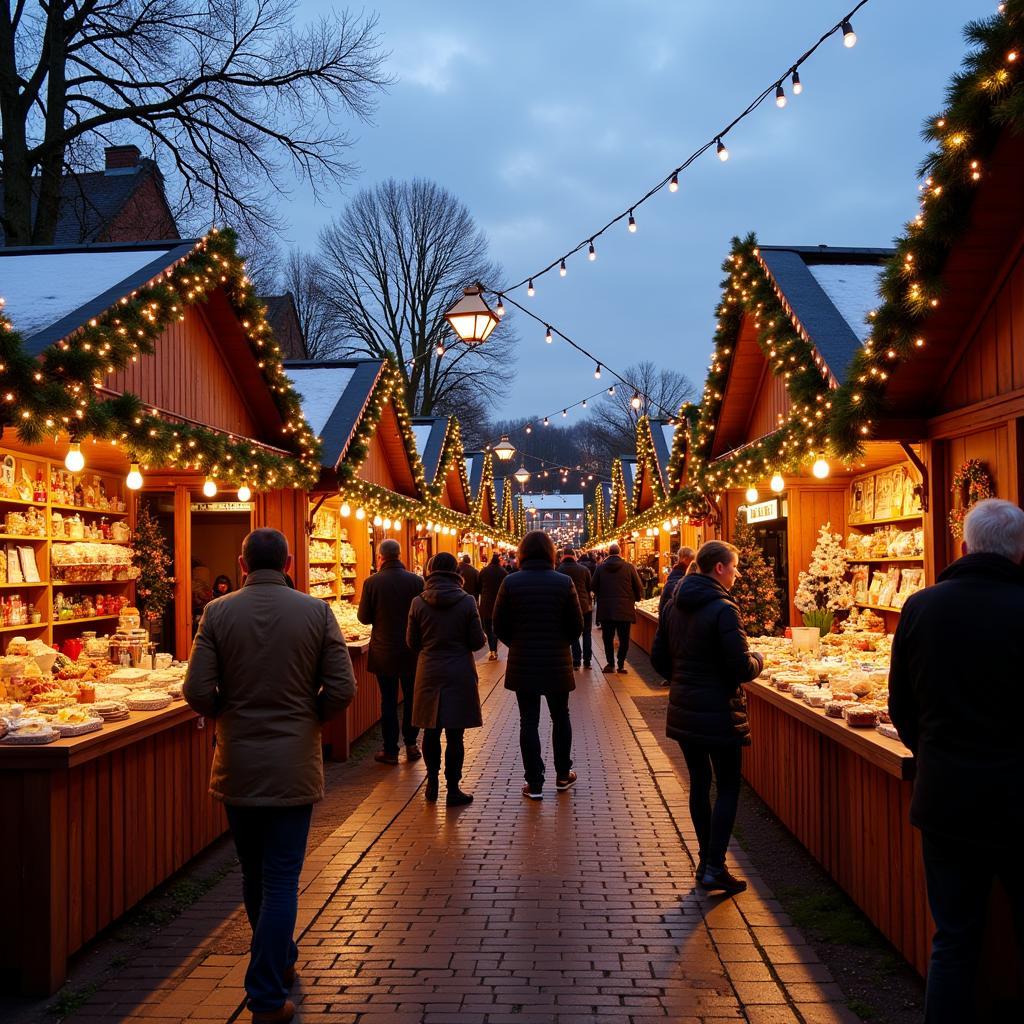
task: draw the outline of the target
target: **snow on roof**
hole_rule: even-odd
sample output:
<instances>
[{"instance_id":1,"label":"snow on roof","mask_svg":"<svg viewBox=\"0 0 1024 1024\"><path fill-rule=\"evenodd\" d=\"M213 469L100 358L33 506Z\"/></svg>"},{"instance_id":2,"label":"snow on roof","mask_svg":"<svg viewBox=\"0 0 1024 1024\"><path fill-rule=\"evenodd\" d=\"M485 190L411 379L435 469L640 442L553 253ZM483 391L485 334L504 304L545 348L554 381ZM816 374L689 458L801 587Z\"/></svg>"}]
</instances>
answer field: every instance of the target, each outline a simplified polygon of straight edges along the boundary
<instances>
[{"instance_id":1,"label":"snow on roof","mask_svg":"<svg viewBox=\"0 0 1024 1024\"><path fill-rule=\"evenodd\" d=\"M871 328L866 322L867 314L879 304L879 282L884 268L878 265L864 264L846 264L808 263L808 269L862 344L869 336Z\"/></svg>"},{"instance_id":2,"label":"snow on roof","mask_svg":"<svg viewBox=\"0 0 1024 1024\"><path fill-rule=\"evenodd\" d=\"M584 495L580 493L558 494L536 494L528 493L523 496L523 503L526 508L536 508L540 510L582 510L584 506Z\"/></svg>"},{"instance_id":3,"label":"snow on roof","mask_svg":"<svg viewBox=\"0 0 1024 1024\"><path fill-rule=\"evenodd\" d=\"M470 479L472 475L473 459L472 457L468 457L464 459L466 474L467 479Z\"/></svg>"},{"instance_id":4,"label":"snow on roof","mask_svg":"<svg viewBox=\"0 0 1024 1024\"><path fill-rule=\"evenodd\" d=\"M26 339L61 320L90 301L110 290L139 270L167 254L168 248L164 247L113 251L97 251L22 253L0 257L0 294L6 301L4 312L14 326Z\"/></svg>"},{"instance_id":5,"label":"snow on roof","mask_svg":"<svg viewBox=\"0 0 1024 1024\"><path fill-rule=\"evenodd\" d=\"M418 424L414 423L412 426L412 431L414 435L417 452L423 458L428 440L433 429L433 424Z\"/></svg>"},{"instance_id":6,"label":"snow on roof","mask_svg":"<svg viewBox=\"0 0 1024 1024\"><path fill-rule=\"evenodd\" d=\"M302 397L302 408L308 422L315 434L320 435L356 371L354 366L342 367L296 368L286 366L286 373L295 388Z\"/></svg>"}]
</instances>

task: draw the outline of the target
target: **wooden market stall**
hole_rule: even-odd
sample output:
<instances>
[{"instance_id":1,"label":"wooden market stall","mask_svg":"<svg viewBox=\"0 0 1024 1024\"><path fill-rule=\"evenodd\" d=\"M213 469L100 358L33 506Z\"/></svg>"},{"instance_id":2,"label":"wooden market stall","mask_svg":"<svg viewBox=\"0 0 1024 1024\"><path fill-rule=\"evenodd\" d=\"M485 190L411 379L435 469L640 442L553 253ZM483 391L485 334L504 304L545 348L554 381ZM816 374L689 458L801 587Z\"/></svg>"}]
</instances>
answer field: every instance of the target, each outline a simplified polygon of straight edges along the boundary
<instances>
[{"instance_id":1,"label":"wooden market stall","mask_svg":"<svg viewBox=\"0 0 1024 1024\"><path fill-rule=\"evenodd\" d=\"M280 359L229 232L189 241L0 250L0 280L4 281L8 378L12 409L0 443L0 513L4 518L0 644L16 674L2 677L5 740L0 745L0 801L9 828L0 861L8 886L7 925L0 940L0 985L27 993L51 993L64 981L67 958L225 831L223 812L207 795L213 732L180 700L152 710L134 710L133 693L97 731L28 745L24 737L47 740L55 728L76 732L59 717L36 718L39 708L71 713L105 685L114 646L143 675L152 649L187 658L192 638L197 555L233 571L243 534L256 524L283 528L297 557L295 573L305 581L303 531L304 483L315 463L316 442L299 419L295 393L279 384ZM134 582L151 551L133 551L142 506L159 521L174 573L170 613L150 626L151 647L129 634L132 605L147 601ZM67 651L56 678L52 654L36 653L35 640ZM231 528L202 521L229 503ZM216 488L232 487L231 503L211 501Z\"/></svg>"}]
</instances>

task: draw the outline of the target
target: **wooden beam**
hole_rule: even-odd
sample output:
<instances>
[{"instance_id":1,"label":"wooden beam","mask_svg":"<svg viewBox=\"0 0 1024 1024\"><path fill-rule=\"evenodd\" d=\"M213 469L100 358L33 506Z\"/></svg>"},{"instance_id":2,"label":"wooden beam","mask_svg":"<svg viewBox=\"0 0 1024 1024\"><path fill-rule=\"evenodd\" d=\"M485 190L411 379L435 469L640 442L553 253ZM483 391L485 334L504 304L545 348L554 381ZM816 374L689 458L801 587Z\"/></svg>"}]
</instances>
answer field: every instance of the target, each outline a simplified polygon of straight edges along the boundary
<instances>
[{"instance_id":1,"label":"wooden beam","mask_svg":"<svg viewBox=\"0 0 1024 1024\"><path fill-rule=\"evenodd\" d=\"M191 494L188 486L179 484L174 488L174 560L175 582L175 650L177 659L183 661L188 659L191 646L192 598L191 589Z\"/></svg>"}]
</instances>

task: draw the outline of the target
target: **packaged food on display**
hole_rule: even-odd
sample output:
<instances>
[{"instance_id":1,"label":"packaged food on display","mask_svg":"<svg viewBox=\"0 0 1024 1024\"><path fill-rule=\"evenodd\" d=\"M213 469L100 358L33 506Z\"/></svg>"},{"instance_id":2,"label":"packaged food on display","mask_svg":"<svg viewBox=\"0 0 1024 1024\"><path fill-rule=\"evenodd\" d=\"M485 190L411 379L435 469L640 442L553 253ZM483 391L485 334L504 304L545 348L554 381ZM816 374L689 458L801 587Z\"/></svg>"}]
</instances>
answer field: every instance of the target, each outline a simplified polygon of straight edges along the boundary
<instances>
[{"instance_id":1,"label":"packaged food on display","mask_svg":"<svg viewBox=\"0 0 1024 1024\"><path fill-rule=\"evenodd\" d=\"M347 642L354 643L369 639L371 628L359 622L357 618L357 610L353 605L343 602L333 602L332 609L341 629L343 637Z\"/></svg>"}]
</instances>

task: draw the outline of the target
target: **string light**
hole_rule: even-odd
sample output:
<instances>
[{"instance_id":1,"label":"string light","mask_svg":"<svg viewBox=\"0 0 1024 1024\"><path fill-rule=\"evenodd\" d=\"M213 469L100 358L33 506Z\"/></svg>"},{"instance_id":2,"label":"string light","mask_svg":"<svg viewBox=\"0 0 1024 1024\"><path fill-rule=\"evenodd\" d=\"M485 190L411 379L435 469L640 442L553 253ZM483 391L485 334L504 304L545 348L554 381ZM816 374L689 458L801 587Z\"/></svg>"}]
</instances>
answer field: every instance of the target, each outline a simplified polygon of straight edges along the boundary
<instances>
[{"instance_id":1,"label":"string light","mask_svg":"<svg viewBox=\"0 0 1024 1024\"><path fill-rule=\"evenodd\" d=\"M216 482L211 478L207 477L202 486L202 492L205 497L212 498L216 496L218 490Z\"/></svg>"},{"instance_id":2,"label":"string light","mask_svg":"<svg viewBox=\"0 0 1024 1024\"><path fill-rule=\"evenodd\" d=\"M560 276L564 278L567 274L567 268L565 259L563 258L561 261L559 270Z\"/></svg>"},{"instance_id":3,"label":"string light","mask_svg":"<svg viewBox=\"0 0 1024 1024\"><path fill-rule=\"evenodd\" d=\"M729 151L720 138L716 139L716 152L720 161L724 163L729 159Z\"/></svg>"},{"instance_id":4,"label":"string light","mask_svg":"<svg viewBox=\"0 0 1024 1024\"><path fill-rule=\"evenodd\" d=\"M551 326L547 326L545 334L545 342L548 344L552 344L553 338Z\"/></svg>"},{"instance_id":5,"label":"string light","mask_svg":"<svg viewBox=\"0 0 1024 1024\"><path fill-rule=\"evenodd\" d=\"M751 486L746 489L745 496L747 503L754 503L758 501L759 493L756 487Z\"/></svg>"},{"instance_id":6,"label":"string light","mask_svg":"<svg viewBox=\"0 0 1024 1024\"><path fill-rule=\"evenodd\" d=\"M670 192L674 193L678 192L679 186L678 175L678 171L674 171L669 182L668 188Z\"/></svg>"},{"instance_id":7,"label":"string light","mask_svg":"<svg viewBox=\"0 0 1024 1024\"><path fill-rule=\"evenodd\" d=\"M592 239L589 244L588 253L588 259L592 262L596 261L597 255L595 245Z\"/></svg>"},{"instance_id":8,"label":"string light","mask_svg":"<svg viewBox=\"0 0 1024 1024\"><path fill-rule=\"evenodd\" d=\"M505 313L505 309L503 301L503 297L499 295L495 310L496 314L500 317L504 317Z\"/></svg>"},{"instance_id":9,"label":"string light","mask_svg":"<svg viewBox=\"0 0 1024 1024\"><path fill-rule=\"evenodd\" d=\"M594 373L594 379L601 379L601 364L597 362Z\"/></svg>"},{"instance_id":10,"label":"string light","mask_svg":"<svg viewBox=\"0 0 1024 1024\"><path fill-rule=\"evenodd\" d=\"M439 357L443 357L445 353L445 347L443 342L439 342L436 347L436 355Z\"/></svg>"},{"instance_id":11,"label":"string light","mask_svg":"<svg viewBox=\"0 0 1024 1024\"><path fill-rule=\"evenodd\" d=\"M132 462L125 481L128 489L133 490L138 490L142 488L144 481L137 462Z\"/></svg>"},{"instance_id":12,"label":"string light","mask_svg":"<svg viewBox=\"0 0 1024 1024\"><path fill-rule=\"evenodd\" d=\"M841 29L843 33L843 44L847 49L852 48L856 45L857 37L849 18L842 20Z\"/></svg>"},{"instance_id":13,"label":"string light","mask_svg":"<svg viewBox=\"0 0 1024 1024\"><path fill-rule=\"evenodd\" d=\"M637 225L632 211L631 209L629 213L628 226L628 231L631 233L636 233L637 229Z\"/></svg>"},{"instance_id":14,"label":"string light","mask_svg":"<svg viewBox=\"0 0 1024 1024\"><path fill-rule=\"evenodd\" d=\"M65 466L71 473L79 473L85 468L85 457L81 450L81 446L79 442L72 442L70 445L64 461Z\"/></svg>"},{"instance_id":15,"label":"string light","mask_svg":"<svg viewBox=\"0 0 1024 1024\"><path fill-rule=\"evenodd\" d=\"M830 473L830 466L827 460L820 456L814 460L812 467L812 472L815 477L819 479L824 479L828 477Z\"/></svg>"},{"instance_id":16,"label":"string light","mask_svg":"<svg viewBox=\"0 0 1024 1024\"><path fill-rule=\"evenodd\" d=\"M535 294L535 289L532 278L528 282L527 295L532 298Z\"/></svg>"},{"instance_id":17,"label":"string light","mask_svg":"<svg viewBox=\"0 0 1024 1024\"><path fill-rule=\"evenodd\" d=\"M785 488L785 481L782 475L776 472L771 478L770 483L770 487L773 492L777 494L782 492Z\"/></svg>"},{"instance_id":18,"label":"string light","mask_svg":"<svg viewBox=\"0 0 1024 1024\"><path fill-rule=\"evenodd\" d=\"M783 86L780 80L776 88L775 97L776 106L780 109L785 108L787 104L787 100Z\"/></svg>"},{"instance_id":19,"label":"string light","mask_svg":"<svg viewBox=\"0 0 1024 1024\"><path fill-rule=\"evenodd\" d=\"M634 392L634 393L631 399L631 405L634 410L638 410L641 408L642 402L641 398L638 392Z\"/></svg>"},{"instance_id":20,"label":"string light","mask_svg":"<svg viewBox=\"0 0 1024 1024\"><path fill-rule=\"evenodd\" d=\"M250 501L252 494L251 490L244 482L239 488L237 493L238 499L241 502L246 503Z\"/></svg>"},{"instance_id":21,"label":"string light","mask_svg":"<svg viewBox=\"0 0 1024 1024\"><path fill-rule=\"evenodd\" d=\"M792 73L791 80L792 91L794 95L800 95L803 91L803 87L799 71L795 69Z\"/></svg>"}]
</instances>

